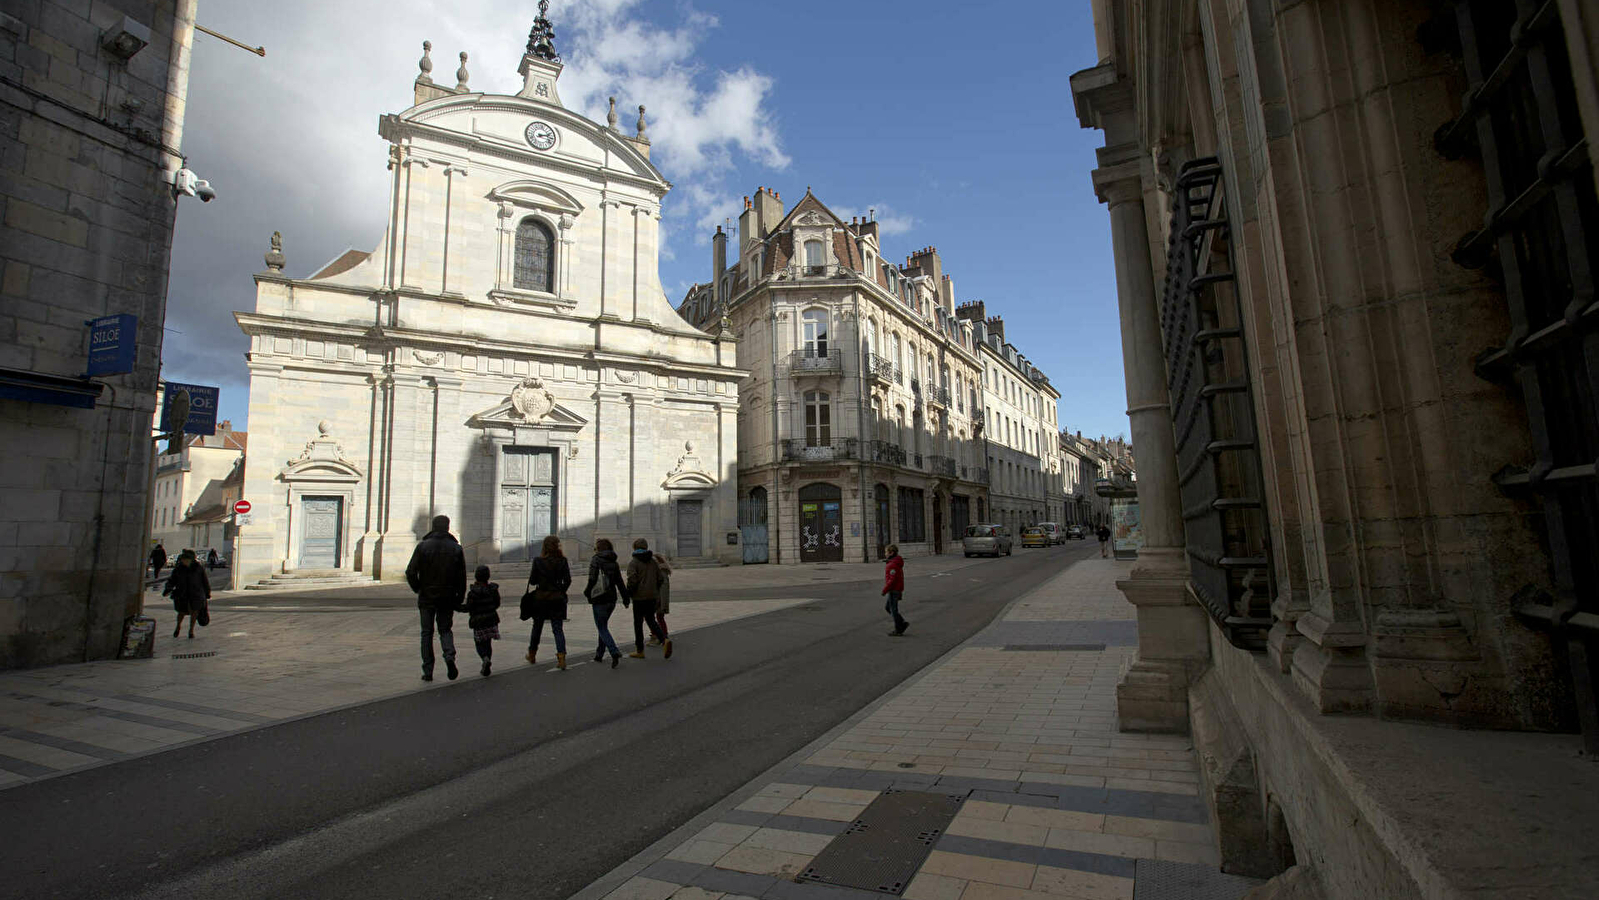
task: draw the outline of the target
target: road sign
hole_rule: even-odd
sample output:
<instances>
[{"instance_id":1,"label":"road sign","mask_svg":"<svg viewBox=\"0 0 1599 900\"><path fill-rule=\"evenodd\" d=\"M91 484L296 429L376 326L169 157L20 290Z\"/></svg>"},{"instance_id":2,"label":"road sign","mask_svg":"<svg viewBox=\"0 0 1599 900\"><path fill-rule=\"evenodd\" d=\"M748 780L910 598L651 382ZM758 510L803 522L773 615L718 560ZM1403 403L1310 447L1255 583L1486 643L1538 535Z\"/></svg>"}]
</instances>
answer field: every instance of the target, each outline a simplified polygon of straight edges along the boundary
<instances>
[{"instance_id":1,"label":"road sign","mask_svg":"<svg viewBox=\"0 0 1599 900\"><path fill-rule=\"evenodd\" d=\"M214 435L220 391L218 387L184 384L169 381L165 383L162 412L158 430L164 433L182 433L206 435ZM172 411L175 401L181 407L180 397L187 395L189 404L188 413L183 422L172 422Z\"/></svg>"},{"instance_id":2,"label":"road sign","mask_svg":"<svg viewBox=\"0 0 1599 900\"><path fill-rule=\"evenodd\" d=\"M234 521L235 526L240 527L247 526L252 524L252 515L248 514L235 514Z\"/></svg>"},{"instance_id":3,"label":"road sign","mask_svg":"<svg viewBox=\"0 0 1599 900\"><path fill-rule=\"evenodd\" d=\"M249 514L252 508L252 504L248 501L242 499L235 502L233 506L234 512L240 514Z\"/></svg>"},{"instance_id":4,"label":"road sign","mask_svg":"<svg viewBox=\"0 0 1599 900\"><path fill-rule=\"evenodd\" d=\"M86 375L90 377L133 372L136 353L137 316L129 314L119 314L89 320L89 350Z\"/></svg>"}]
</instances>

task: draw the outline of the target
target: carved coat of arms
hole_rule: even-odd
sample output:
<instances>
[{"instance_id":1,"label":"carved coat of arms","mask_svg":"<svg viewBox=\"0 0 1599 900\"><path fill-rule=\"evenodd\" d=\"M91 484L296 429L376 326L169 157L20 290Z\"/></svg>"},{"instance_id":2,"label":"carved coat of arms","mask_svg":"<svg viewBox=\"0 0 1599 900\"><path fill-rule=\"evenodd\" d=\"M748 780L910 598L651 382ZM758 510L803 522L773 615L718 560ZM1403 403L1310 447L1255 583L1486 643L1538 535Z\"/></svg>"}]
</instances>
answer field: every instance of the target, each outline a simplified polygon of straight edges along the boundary
<instances>
[{"instance_id":1,"label":"carved coat of arms","mask_svg":"<svg viewBox=\"0 0 1599 900\"><path fill-rule=\"evenodd\" d=\"M544 382L537 378L526 378L511 391L511 405L518 415L530 422L536 422L548 415L554 409L555 403L554 395L544 387Z\"/></svg>"}]
</instances>

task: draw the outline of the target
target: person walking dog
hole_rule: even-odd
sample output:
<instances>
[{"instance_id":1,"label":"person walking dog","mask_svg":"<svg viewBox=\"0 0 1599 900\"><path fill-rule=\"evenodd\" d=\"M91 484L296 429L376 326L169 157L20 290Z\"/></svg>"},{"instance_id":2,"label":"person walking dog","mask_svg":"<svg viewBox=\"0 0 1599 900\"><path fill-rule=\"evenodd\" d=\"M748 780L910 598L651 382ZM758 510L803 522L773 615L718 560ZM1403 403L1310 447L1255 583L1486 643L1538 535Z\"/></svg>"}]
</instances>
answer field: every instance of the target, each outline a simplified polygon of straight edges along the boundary
<instances>
[{"instance_id":1,"label":"person walking dog","mask_svg":"<svg viewBox=\"0 0 1599 900\"><path fill-rule=\"evenodd\" d=\"M587 582L583 593L589 602L598 634L598 645L594 659L596 663L600 662L607 651L611 654L613 670L618 666L621 654L608 628L608 622L614 611L619 595L625 608L630 602L630 596L621 574L612 542L608 539L600 538L595 541L595 551L590 561Z\"/></svg>"},{"instance_id":2,"label":"person walking dog","mask_svg":"<svg viewBox=\"0 0 1599 900\"><path fill-rule=\"evenodd\" d=\"M553 633L557 654L557 665L560 670L566 670L566 644L563 624L567 615L567 591L572 581L569 564L562 552L560 539L554 535L544 537L540 556L534 559L527 590L522 599L521 620L533 619L529 645L525 657L529 664L534 664L543 627L547 621Z\"/></svg>"},{"instance_id":3,"label":"person walking dog","mask_svg":"<svg viewBox=\"0 0 1599 900\"><path fill-rule=\"evenodd\" d=\"M887 596L885 610L891 615L894 625L892 636L900 636L907 630L909 622L900 615L899 606L904 590L904 559L899 556L897 544L891 544L886 548L885 571L885 582L881 593Z\"/></svg>"},{"instance_id":4,"label":"person walking dog","mask_svg":"<svg viewBox=\"0 0 1599 900\"><path fill-rule=\"evenodd\" d=\"M653 636L662 643L665 658L671 658L673 651L672 643L657 624L657 602L660 586L664 578L660 566L649 549L646 539L640 538L634 540L632 558L628 567L626 581L627 590L633 601L633 625L636 649L630 658L645 659L643 631L646 625Z\"/></svg>"},{"instance_id":5,"label":"person walking dog","mask_svg":"<svg viewBox=\"0 0 1599 900\"><path fill-rule=\"evenodd\" d=\"M466 572L463 551L457 539L449 532L450 518L440 514L432 520L430 531L416 547L405 572L408 585L416 593L421 632L422 681L433 681L434 662L433 635L436 628L449 680L457 679L456 652L452 630L453 613L462 605L466 592Z\"/></svg>"},{"instance_id":6,"label":"person walking dog","mask_svg":"<svg viewBox=\"0 0 1599 900\"><path fill-rule=\"evenodd\" d=\"M468 624L473 634L475 648L481 660L480 674L487 678L491 673L492 641L500 639L498 610L501 601L497 584L490 582L491 570L487 565L478 565L474 573L474 582L468 590L463 610L468 614Z\"/></svg>"},{"instance_id":7,"label":"person walking dog","mask_svg":"<svg viewBox=\"0 0 1599 900\"><path fill-rule=\"evenodd\" d=\"M203 625L208 624L209 618L206 606L211 594L209 580L194 551L186 548L179 555L162 594L172 597L177 617L173 637L178 638L184 616L190 617L188 638L194 638L194 628L197 621Z\"/></svg>"},{"instance_id":8,"label":"person walking dog","mask_svg":"<svg viewBox=\"0 0 1599 900\"><path fill-rule=\"evenodd\" d=\"M1102 558L1107 558L1107 553L1108 543L1111 536L1111 530L1102 523L1097 530L1096 535L1100 544Z\"/></svg>"}]
</instances>

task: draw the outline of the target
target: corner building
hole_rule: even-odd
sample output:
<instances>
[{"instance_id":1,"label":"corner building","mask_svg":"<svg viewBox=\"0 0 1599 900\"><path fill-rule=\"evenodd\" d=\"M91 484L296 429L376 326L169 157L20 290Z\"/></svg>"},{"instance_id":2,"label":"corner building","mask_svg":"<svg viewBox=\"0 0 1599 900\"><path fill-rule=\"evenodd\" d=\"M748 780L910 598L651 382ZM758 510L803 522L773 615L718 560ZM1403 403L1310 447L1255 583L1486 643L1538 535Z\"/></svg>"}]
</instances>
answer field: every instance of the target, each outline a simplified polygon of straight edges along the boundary
<instances>
[{"instance_id":1,"label":"corner building","mask_svg":"<svg viewBox=\"0 0 1599 900\"><path fill-rule=\"evenodd\" d=\"M763 187L745 201L731 262L726 233L712 237L714 281L692 287L678 310L688 321L738 336L738 365L750 375L740 386L738 475L745 562L799 563L878 560L892 543L907 557L957 551L966 526L988 517L988 476L982 447L981 369L972 325L957 318L953 286L934 247L921 249L900 266L882 258L876 221L840 219L809 191L789 210L775 191Z\"/></svg>"},{"instance_id":2,"label":"corner building","mask_svg":"<svg viewBox=\"0 0 1599 900\"><path fill-rule=\"evenodd\" d=\"M548 22L540 14L519 67L525 86L514 96L473 92L463 63L453 88L434 83L424 54L412 108L380 119L391 185L384 238L374 251L347 253L308 278L288 278L277 239L257 280L257 308L235 316L250 340L250 455L245 495L256 507L240 538L240 581L328 570L399 580L414 546L436 514L448 514L471 564L526 561L549 533L562 537L568 557L584 560L597 538L644 538L674 557L710 561L737 558L734 460L737 447L738 399L734 345L686 327L664 297L657 270L659 216L669 185L651 162L642 106L634 134L599 124L564 109L556 87L561 68Z\"/></svg>"}]
</instances>

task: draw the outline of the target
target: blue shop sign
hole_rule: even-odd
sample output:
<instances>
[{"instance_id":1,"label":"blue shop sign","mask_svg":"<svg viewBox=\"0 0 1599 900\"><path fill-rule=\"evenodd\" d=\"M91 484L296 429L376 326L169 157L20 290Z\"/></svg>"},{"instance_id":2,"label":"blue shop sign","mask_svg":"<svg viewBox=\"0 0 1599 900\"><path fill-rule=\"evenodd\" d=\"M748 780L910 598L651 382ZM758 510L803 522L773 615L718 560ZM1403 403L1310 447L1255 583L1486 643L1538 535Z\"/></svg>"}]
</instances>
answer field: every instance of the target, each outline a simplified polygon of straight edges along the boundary
<instances>
[{"instance_id":1,"label":"blue shop sign","mask_svg":"<svg viewBox=\"0 0 1599 900\"><path fill-rule=\"evenodd\" d=\"M129 373L133 372L136 352L137 317L130 314L117 314L94 319L88 322L90 332L88 360L86 377Z\"/></svg>"},{"instance_id":2,"label":"blue shop sign","mask_svg":"<svg viewBox=\"0 0 1599 900\"><path fill-rule=\"evenodd\" d=\"M165 386L159 430L164 433L172 433L180 430L187 434L215 435L220 388L216 387L177 383L168 381ZM176 423L171 422L171 407L177 396L184 391L188 392L190 404L188 415L181 429L174 427Z\"/></svg>"}]
</instances>

